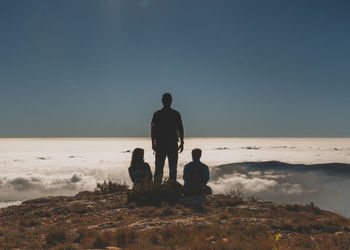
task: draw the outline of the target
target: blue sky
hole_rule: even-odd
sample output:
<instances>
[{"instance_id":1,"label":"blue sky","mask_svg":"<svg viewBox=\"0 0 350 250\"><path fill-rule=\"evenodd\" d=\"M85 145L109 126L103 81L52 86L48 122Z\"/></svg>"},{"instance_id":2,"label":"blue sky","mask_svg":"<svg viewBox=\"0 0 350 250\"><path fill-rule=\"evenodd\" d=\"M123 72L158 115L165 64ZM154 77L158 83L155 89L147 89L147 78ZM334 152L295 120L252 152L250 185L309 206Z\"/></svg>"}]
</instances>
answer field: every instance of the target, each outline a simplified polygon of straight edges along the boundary
<instances>
[{"instance_id":1,"label":"blue sky","mask_svg":"<svg viewBox=\"0 0 350 250\"><path fill-rule=\"evenodd\" d=\"M161 107L161 96L165 91L173 94L173 107L182 114L186 136L253 137L350 137L349 95L350 91L350 5L350 1L294 0L236 0L59 0L1 0L0 8L0 137L72 137L149 136L150 124L153 112Z\"/></svg>"}]
</instances>

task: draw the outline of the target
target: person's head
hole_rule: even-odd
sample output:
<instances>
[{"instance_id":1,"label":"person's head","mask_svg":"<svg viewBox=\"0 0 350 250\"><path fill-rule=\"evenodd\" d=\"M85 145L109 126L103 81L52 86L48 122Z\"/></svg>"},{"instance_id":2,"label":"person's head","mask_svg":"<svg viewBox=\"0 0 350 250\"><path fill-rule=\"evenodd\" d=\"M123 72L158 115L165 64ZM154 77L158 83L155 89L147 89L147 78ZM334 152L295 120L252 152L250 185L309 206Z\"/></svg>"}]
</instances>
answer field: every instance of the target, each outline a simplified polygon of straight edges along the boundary
<instances>
[{"instance_id":1,"label":"person's head","mask_svg":"<svg viewBox=\"0 0 350 250\"><path fill-rule=\"evenodd\" d=\"M164 95L163 93L162 100L163 106L167 108L170 108L172 101L172 97L170 93L165 93Z\"/></svg>"},{"instance_id":2,"label":"person's head","mask_svg":"<svg viewBox=\"0 0 350 250\"><path fill-rule=\"evenodd\" d=\"M144 149L140 148L135 148L132 154L131 165L131 166L135 166L136 164L143 163L144 161Z\"/></svg>"},{"instance_id":3,"label":"person's head","mask_svg":"<svg viewBox=\"0 0 350 250\"><path fill-rule=\"evenodd\" d=\"M202 152L201 149L197 148L196 148L192 150L192 157L193 161L199 161L201 157Z\"/></svg>"}]
</instances>

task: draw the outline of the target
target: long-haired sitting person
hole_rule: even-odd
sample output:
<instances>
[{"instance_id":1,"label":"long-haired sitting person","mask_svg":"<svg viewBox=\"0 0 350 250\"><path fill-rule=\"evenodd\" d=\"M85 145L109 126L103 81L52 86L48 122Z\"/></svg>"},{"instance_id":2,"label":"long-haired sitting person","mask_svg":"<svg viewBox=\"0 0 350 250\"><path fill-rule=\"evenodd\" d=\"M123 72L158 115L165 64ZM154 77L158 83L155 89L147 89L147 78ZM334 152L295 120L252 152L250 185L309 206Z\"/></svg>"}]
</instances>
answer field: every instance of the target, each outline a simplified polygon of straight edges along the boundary
<instances>
[{"instance_id":1,"label":"long-haired sitting person","mask_svg":"<svg viewBox=\"0 0 350 250\"><path fill-rule=\"evenodd\" d=\"M150 165L144 161L144 149L140 148L135 148L132 154L131 164L132 165L128 168L130 177L134 185L142 185L146 183L147 182L151 182L152 180L152 173L150 167Z\"/></svg>"}]
</instances>

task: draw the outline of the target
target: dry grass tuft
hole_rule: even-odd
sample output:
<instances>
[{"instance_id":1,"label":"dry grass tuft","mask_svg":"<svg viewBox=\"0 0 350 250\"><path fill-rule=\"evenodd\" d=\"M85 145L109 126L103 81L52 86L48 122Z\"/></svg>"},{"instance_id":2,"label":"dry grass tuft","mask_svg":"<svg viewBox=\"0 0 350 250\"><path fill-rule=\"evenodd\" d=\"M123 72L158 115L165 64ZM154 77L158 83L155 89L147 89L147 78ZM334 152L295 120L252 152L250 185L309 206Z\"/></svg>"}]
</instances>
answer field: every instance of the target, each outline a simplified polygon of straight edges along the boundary
<instances>
[{"instance_id":1,"label":"dry grass tuft","mask_svg":"<svg viewBox=\"0 0 350 250\"><path fill-rule=\"evenodd\" d=\"M175 213L173 209L169 206L165 207L164 206L161 210L161 215L164 216L174 215Z\"/></svg>"},{"instance_id":2,"label":"dry grass tuft","mask_svg":"<svg viewBox=\"0 0 350 250\"><path fill-rule=\"evenodd\" d=\"M225 195L220 195L220 198L216 199L215 202L215 206L220 207L236 206L241 205L246 203L243 199L239 198L232 197Z\"/></svg>"},{"instance_id":3,"label":"dry grass tuft","mask_svg":"<svg viewBox=\"0 0 350 250\"><path fill-rule=\"evenodd\" d=\"M128 190L128 186L124 183L122 184L115 181L110 180L106 181L106 180L101 183L97 183L97 185L95 191L95 192L100 193L110 194L111 193L119 193L124 192Z\"/></svg>"},{"instance_id":4,"label":"dry grass tuft","mask_svg":"<svg viewBox=\"0 0 350 250\"><path fill-rule=\"evenodd\" d=\"M162 202L166 202L172 204L176 203L179 199L179 198L183 197L183 189L181 184L177 182L165 182L160 185L155 185L152 181L144 185L136 186L131 190L127 193L127 198L129 203L133 202L140 206L147 205L158 205L162 203Z\"/></svg>"},{"instance_id":5,"label":"dry grass tuft","mask_svg":"<svg viewBox=\"0 0 350 250\"><path fill-rule=\"evenodd\" d=\"M66 241L67 237L65 228L61 226L54 226L50 228L48 233L45 239L46 239L46 243L49 245L55 245L59 243L63 243Z\"/></svg>"}]
</instances>

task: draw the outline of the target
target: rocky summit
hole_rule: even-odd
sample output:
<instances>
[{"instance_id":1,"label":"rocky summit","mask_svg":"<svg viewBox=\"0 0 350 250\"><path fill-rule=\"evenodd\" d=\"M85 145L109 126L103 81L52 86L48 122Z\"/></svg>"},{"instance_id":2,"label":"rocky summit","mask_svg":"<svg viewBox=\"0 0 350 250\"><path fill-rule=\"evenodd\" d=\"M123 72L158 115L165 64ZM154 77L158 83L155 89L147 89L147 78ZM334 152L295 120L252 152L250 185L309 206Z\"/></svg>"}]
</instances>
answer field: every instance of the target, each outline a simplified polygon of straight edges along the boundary
<instances>
[{"instance_id":1,"label":"rocky summit","mask_svg":"<svg viewBox=\"0 0 350 250\"><path fill-rule=\"evenodd\" d=\"M327 211L322 210L312 203L306 205L290 204L281 204L260 201L251 197L243 197L236 194L203 196L180 198L173 202L165 202L144 205L128 201L128 190L112 192L82 192L72 197L66 196L48 197L25 201L20 205L7 207L0 209L0 249L7 249L308 249L349 249L350 243L350 220L340 215Z\"/></svg>"}]
</instances>

